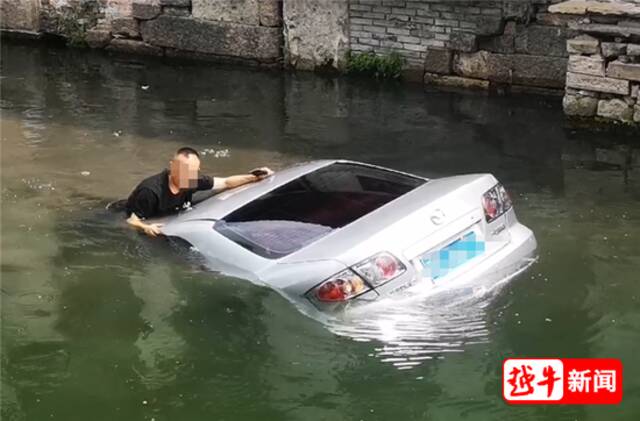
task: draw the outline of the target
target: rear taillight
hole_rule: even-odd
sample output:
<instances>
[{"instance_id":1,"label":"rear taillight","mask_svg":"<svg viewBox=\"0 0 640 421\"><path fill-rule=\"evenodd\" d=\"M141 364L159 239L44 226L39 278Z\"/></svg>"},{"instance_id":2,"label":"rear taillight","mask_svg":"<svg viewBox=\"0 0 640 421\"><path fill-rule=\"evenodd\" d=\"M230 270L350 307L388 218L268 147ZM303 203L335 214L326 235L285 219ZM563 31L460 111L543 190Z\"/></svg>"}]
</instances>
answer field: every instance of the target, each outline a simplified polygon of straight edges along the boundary
<instances>
[{"instance_id":1,"label":"rear taillight","mask_svg":"<svg viewBox=\"0 0 640 421\"><path fill-rule=\"evenodd\" d=\"M378 254L355 266L354 269L366 279L369 283L375 287L380 285L402 274L406 269L403 263L392 255L386 252Z\"/></svg>"},{"instance_id":2,"label":"rear taillight","mask_svg":"<svg viewBox=\"0 0 640 421\"><path fill-rule=\"evenodd\" d=\"M361 277L350 270L345 270L331 278L315 288L314 295L319 301L328 302L335 302L344 301L354 297L370 289L370 288Z\"/></svg>"},{"instance_id":3,"label":"rear taillight","mask_svg":"<svg viewBox=\"0 0 640 421\"><path fill-rule=\"evenodd\" d=\"M482 201L485 216L487 223L491 222L509 210L512 206L511 200L505 188L500 184L498 184L483 194Z\"/></svg>"},{"instance_id":4,"label":"rear taillight","mask_svg":"<svg viewBox=\"0 0 640 421\"><path fill-rule=\"evenodd\" d=\"M307 293L307 297L315 299L322 302L337 302L346 301L370 290L374 287L381 285L406 271L405 265L391 254L386 252L382 252L354 266L353 269L347 269L330 278L314 288Z\"/></svg>"}]
</instances>

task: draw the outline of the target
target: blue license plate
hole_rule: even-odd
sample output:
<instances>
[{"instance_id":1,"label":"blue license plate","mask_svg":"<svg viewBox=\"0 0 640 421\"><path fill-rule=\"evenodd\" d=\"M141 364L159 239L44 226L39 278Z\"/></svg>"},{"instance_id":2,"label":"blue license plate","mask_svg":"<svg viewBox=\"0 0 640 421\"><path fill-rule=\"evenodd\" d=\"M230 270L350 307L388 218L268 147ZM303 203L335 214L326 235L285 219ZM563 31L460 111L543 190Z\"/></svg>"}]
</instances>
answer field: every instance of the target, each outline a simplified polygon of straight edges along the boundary
<instances>
[{"instance_id":1,"label":"blue license plate","mask_svg":"<svg viewBox=\"0 0 640 421\"><path fill-rule=\"evenodd\" d=\"M485 249L485 242L477 238L476 232L472 231L441 249L437 251L428 253L422 256L420 260L423 266L423 275L434 280L444 276L468 261L484 253Z\"/></svg>"}]
</instances>

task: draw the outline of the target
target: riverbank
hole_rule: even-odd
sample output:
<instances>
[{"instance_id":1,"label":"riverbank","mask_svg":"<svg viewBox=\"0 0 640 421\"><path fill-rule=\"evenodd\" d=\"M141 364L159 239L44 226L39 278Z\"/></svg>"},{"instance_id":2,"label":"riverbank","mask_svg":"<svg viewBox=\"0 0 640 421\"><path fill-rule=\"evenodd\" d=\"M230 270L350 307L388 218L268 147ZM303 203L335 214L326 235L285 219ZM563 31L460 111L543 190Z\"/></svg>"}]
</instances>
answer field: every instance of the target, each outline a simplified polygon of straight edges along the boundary
<instances>
[{"instance_id":1,"label":"riverbank","mask_svg":"<svg viewBox=\"0 0 640 421\"><path fill-rule=\"evenodd\" d=\"M394 55L401 59L401 71L388 73L401 74L405 80L429 85L505 93L524 92L564 95L564 111L570 118L620 123L628 125L640 124L640 0L615 1L570 0L452 1L436 0L401 1L397 0L262 0L87 0L1 0L4 35L40 37L44 34L60 36L70 45L138 55L232 63L254 66L300 70L346 72L352 59L363 54L373 54L382 58Z\"/></svg>"}]
</instances>

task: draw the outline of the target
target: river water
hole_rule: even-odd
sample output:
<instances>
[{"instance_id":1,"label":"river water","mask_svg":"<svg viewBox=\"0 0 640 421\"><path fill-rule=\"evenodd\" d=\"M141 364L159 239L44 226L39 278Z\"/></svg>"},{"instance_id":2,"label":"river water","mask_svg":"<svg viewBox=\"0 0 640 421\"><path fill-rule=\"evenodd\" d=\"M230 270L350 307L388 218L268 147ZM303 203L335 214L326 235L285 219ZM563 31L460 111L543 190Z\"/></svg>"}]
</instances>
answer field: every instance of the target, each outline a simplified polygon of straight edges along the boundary
<instances>
[{"instance_id":1,"label":"river water","mask_svg":"<svg viewBox=\"0 0 640 421\"><path fill-rule=\"evenodd\" d=\"M638 420L640 412L640 148L636 132L571 130L562 117L559 97L505 97L425 91L419 87L187 63L179 64L4 43L2 50L1 98L2 264L2 420L390 420L516 419L527 420ZM128 230L119 216L104 210L105 203L126 196L140 179L163 169L175 148L188 144L203 152L202 169L213 176L240 173L263 164L278 169L302 160L334 157L361 160L433 177L472 172L493 172L511 191L520 220L535 231L539 244L540 262L504 288L480 296L427 298L379 307L356 320L326 325L306 317L274 291L202 270L179 251ZM501 362L507 356L586 357L620 358L624 365L624 400L619 406L508 406L501 398Z\"/></svg>"}]
</instances>

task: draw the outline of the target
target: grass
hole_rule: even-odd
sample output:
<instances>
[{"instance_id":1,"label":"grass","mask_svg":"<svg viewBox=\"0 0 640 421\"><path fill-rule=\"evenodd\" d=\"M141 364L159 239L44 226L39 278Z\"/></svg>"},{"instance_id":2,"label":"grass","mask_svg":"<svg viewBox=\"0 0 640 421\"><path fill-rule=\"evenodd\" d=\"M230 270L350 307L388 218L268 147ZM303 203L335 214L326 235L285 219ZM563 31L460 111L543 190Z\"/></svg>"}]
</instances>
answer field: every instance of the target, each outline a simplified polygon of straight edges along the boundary
<instances>
[{"instance_id":1,"label":"grass","mask_svg":"<svg viewBox=\"0 0 640 421\"><path fill-rule=\"evenodd\" d=\"M372 51L368 52L360 53L349 52L347 56L347 64L346 69L348 74L354 74L363 75L380 79L399 79L404 65L404 59L397 52L393 52L387 55L379 55Z\"/></svg>"},{"instance_id":2,"label":"grass","mask_svg":"<svg viewBox=\"0 0 640 421\"><path fill-rule=\"evenodd\" d=\"M76 5L63 8L57 17L57 33L66 37L68 46L77 47L87 47L86 34L88 29L96 26L100 12L98 0L86 0Z\"/></svg>"}]
</instances>

